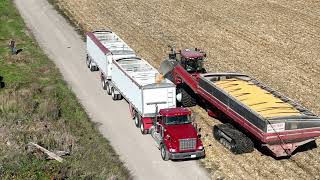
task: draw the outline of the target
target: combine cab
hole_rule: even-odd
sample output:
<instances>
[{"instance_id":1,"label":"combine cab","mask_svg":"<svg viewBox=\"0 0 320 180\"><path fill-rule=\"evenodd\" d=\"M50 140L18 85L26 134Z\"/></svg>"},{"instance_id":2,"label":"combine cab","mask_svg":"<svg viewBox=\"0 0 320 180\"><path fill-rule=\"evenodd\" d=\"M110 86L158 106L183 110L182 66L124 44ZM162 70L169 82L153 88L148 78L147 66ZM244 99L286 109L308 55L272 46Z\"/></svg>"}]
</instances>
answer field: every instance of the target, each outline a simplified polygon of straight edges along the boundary
<instances>
[{"instance_id":1,"label":"combine cab","mask_svg":"<svg viewBox=\"0 0 320 180\"><path fill-rule=\"evenodd\" d=\"M225 124L214 126L213 131L214 138L234 153L238 154L251 152L254 148L253 139L257 140L263 146L270 150L274 156L278 157L289 156L300 146L315 141L316 137L320 136L320 118L297 103L275 91L251 77L245 75L233 73L206 73L202 66L205 53L196 49L192 50L182 50L177 54L173 49L167 60L163 61L160 67L160 72L177 85L177 101L181 102L182 106L192 106L199 102L204 106L210 116L215 117L225 117Z\"/></svg>"}]
</instances>

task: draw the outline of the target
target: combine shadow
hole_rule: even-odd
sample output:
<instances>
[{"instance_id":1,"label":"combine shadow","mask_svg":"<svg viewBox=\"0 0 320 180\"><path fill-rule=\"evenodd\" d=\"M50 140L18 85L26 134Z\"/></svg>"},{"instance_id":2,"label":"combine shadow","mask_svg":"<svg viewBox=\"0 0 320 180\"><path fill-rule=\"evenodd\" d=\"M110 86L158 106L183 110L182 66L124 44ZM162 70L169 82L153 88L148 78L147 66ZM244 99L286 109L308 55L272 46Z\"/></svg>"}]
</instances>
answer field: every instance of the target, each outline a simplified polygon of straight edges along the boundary
<instances>
[{"instance_id":1,"label":"combine shadow","mask_svg":"<svg viewBox=\"0 0 320 180\"><path fill-rule=\"evenodd\" d=\"M0 76L0 89L5 87L5 83L3 82L3 78L4 77Z\"/></svg>"}]
</instances>

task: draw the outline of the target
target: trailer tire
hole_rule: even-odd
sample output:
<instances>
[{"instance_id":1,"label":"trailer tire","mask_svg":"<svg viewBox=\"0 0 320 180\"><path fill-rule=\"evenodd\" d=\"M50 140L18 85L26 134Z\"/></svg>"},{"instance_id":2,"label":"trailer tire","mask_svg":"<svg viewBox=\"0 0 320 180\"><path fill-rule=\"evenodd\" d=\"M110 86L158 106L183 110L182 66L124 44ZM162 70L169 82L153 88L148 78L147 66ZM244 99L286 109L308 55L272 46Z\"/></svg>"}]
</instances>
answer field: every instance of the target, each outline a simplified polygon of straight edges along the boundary
<instances>
[{"instance_id":1,"label":"trailer tire","mask_svg":"<svg viewBox=\"0 0 320 180\"><path fill-rule=\"evenodd\" d=\"M139 114L136 112L135 111L134 123L135 121L135 126L138 128L140 128L140 121L141 123L140 119L141 119Z\"/></svg>"},{"instance_id":2,"label":"trailer tire","mask_svg":"<svg viewBox=\"0 0 320 180\"><path fill-rule=\"evenodd\" d=\"M108 80L106 83L106 90L108 95L111 95L112 94L110 82Z\"/></svg>"},{"instance_id":3,"label":"trailer tire","mask_svg":"<svg viewBox=\"0 0 320 180\"><path fill-rule=\"evenodd\" d=\"M161 156L164 161L168 161L169 159L169 153L165 145L162 143L161 146L160 150L161 152Z\"/></svg>"},{"instance_id":4,"label":"trailer tire","mask_svg":"<svg viewBox=\"0 0 320 180\"><path fill-rule=\"evenodd\" d=\"M90 64L90 59L88 54L87 53L86 60L86 64L89 69L90 65L89 67Z\"/></svg>"},{"instance_id":5,"label":"trailer tire","mask_svg":"<svg viewBox=\"0 0 320 180\"><path fill-rule=\"evenodd\" d=\"M91 72L95 71L95 67L93 66L92 65L92 61L90 61L89 66L89 68Z\"/></svg>"},{"instance_id":6,"label":"trailer tire","mask_svg":"<svg viewBox=\"0 0 320 180\"><path fill-rule=\"evenodd\" d=\"M188 93L184 88L178 88L178 92L177 94L181 93L181 105L184 107L191 107L196 105L197 104L196 100L197 99L190 94L192 93Z\"/></svg>"},{"instance_id":7,"label":"trailer tire","mask_svg":"<svg viewBox=\"0 0 320 180\"><path fill-rule=\"evenodd\" d=\"M116 101L117 100L117 96L114 92L114 88L112 86L111 91L111 95L113 100Z\"/></svg>"},{"instance_id":8,"label":"trailer tire","mask_svg":"<svg viewBox=\"0 0 320 180\"><path fill-rule=\"evenodd\" d=\"M101 85L103 90L107 90L107 82L106 84L105 79L101 74Z\"/></svg>"},{"instance_id":9,"label":"trailer tire","mask_svg":"<svg viewBox=\"0 0 320 180\"><path fill-rule=\"evenodd\" d=\"M118 100L122 100L123 98L124 97L120 94L118 94L116 95L117 99Z\"/></svg>"}]
</instances>

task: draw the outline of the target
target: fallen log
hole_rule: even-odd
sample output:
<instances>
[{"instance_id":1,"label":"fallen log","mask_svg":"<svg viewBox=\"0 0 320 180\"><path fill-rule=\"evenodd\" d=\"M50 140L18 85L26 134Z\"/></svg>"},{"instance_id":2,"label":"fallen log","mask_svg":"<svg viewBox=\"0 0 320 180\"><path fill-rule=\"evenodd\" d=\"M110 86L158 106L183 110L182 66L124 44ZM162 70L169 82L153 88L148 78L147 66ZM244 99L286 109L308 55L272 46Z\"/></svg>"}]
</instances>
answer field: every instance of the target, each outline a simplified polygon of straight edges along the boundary
<instances>
[{"instance_id":1,"label":"fallen log","mask_svg":"<svg viewBox=\"0 0 320 180\"><path fill-rule=\"evenodd\" d=\"M34 146L41 151L46 154L51 158L57 160L58 162L62 162L63 160L63 159L54 153L39 145L35 143L31 142L29 144Z\"/></svg>"}]
</instances>

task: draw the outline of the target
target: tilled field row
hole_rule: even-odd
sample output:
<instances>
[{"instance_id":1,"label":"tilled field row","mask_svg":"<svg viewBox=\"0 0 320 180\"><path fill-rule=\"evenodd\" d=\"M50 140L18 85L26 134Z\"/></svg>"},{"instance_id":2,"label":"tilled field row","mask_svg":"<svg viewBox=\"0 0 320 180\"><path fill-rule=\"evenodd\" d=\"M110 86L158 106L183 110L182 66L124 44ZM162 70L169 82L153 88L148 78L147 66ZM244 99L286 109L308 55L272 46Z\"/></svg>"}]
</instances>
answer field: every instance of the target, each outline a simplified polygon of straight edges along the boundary
<instances>
[{"instance_id":1,"label":"tilled field row","mask_svg":"<svg viewBox=\"0 0 320 180\"><path fill-rule=\"evenodd\" d=\"M209 72L215 72L236 71L251 75L292 98L300 102L318 115L320 111L320 96L320 74L320 34L320 3L316 1L298 1L270 0L266 1L250 0L241 0L213 1L201 0L197 1L185 0L177 1L171 0L167 1L155 0L146 1L140 0L111 0L107 1L99 0L57 0L59 7L77 24L85 30L92 30L109 28L119 35L142 57L158 68L160 63L165 58L168 51L168 45L174 45L178 48L183 47L199 47L204 49L208 55L206 67ZM230 179L311 179L320 179L320 162L319 158L320 152L319 148L297 154L290 159L276 160L256 150L252 153L241 155L233 155L212 138L211 127L220 122L207 116L206 112L196 106L193 110L197 115L197 121L202 130L203 140L206 147L207 157L200 161L210 170L213 179L223 177Z\"/></svg>"}]
</instances>

